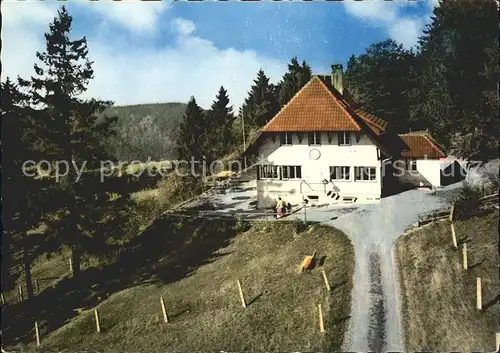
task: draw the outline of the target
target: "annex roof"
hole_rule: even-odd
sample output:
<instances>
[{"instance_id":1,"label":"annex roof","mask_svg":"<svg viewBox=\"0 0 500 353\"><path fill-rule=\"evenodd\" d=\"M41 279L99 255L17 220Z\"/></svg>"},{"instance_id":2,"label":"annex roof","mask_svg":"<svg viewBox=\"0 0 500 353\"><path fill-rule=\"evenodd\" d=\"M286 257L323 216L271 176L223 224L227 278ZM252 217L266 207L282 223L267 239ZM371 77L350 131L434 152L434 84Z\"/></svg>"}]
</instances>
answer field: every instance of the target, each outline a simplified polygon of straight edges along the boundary
<instances>
[{"instance_id":1,"label":"annex roof","mask_svg":"<svg viewBox=\"0 0 500 353\"><path fill-rule=\"evenodd\" d=\"M422 131L417 131L415 132L411 132L399 135L408 146L410 150L402 152L402 156L408 158L427 158L431 159L442 158L446 157L446 155L426 132Z\"/></svg>"}]
</instances>

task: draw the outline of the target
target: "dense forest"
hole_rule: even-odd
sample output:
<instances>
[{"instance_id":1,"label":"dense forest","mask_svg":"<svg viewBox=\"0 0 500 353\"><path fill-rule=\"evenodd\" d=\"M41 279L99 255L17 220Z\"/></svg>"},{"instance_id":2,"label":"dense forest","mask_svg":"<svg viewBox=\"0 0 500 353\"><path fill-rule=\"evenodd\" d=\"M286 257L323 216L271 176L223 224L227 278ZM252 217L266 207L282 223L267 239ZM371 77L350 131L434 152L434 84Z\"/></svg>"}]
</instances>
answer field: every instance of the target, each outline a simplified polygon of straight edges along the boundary
<instances>
[{"instance_id":1,"label":"dense forest","mask_svg":"<svg viewBox=\"0 0 500 353\"><path fill-rule=\"evenodd\" d=\"M176 158L175 141L179 129L179 125L186 109L186 104L182 103L160 103L156 104L147 104L124 106L113 106L106 109L103 113L104 116L115 116L118 118L114 127L116 134L111 137L108 142L109 152L119 160L124 161L130 161L134 160L147 161L149 156L152 160L157 160L172 159Z\"/></svg>"}]
</instances>

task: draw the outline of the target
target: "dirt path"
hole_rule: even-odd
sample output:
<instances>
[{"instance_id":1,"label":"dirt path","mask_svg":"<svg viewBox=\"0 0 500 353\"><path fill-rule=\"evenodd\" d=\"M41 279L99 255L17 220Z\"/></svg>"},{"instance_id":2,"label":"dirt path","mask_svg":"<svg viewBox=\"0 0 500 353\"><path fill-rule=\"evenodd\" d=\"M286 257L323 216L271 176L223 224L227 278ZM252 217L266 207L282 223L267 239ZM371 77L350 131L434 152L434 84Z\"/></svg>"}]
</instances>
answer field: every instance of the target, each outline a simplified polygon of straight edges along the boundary
<instances>
[{"instance_id":1,"label":"dirt path","mask_svg":"<svg viewBox=\"0 0 500 353\"><path fill-rule=\"evenodd\" d=\"M361 206L356 210L327 223L345 232L351 239L355 247L356 261L349 332L346 336L343 349L347 351L404 351L404 343L399 304L399 286L396 266L392 252L395 241L409 227L417 221L418 215L442 208L446 206L440 198L432 195L427 191L414 190L383 199L380 204Z\"/></svg>"}]
</instances>

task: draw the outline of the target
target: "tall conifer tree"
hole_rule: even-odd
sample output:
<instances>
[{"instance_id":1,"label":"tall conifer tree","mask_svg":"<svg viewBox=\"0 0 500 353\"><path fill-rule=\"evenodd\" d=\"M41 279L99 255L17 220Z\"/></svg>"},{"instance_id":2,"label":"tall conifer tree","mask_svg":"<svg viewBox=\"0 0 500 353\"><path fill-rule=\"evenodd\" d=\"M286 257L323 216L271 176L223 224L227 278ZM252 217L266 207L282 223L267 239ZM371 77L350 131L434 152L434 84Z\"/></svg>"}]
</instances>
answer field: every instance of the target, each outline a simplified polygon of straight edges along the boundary
<instances>
[{"instance_id":1,"label":"tall conifer tree","mask_svg":"<svg viewBox=\"0 0 500 353\"><path fill-rule=\"evenodd\" d=\"M50 161L66 161L70 167L66 176L62 177L55 185L56 196L51 199L52 203L57 203L59 210L53 228L58 231L59 240L70 247L72 255L73 275L77 279L80 273L82 253L87 252L100 253L105 250L107 237L113 230L109 225L115 216L114 210L118 203L125 201L126 197L112 199L100 179L101 162L112 159L106 151L106 142L113 133L112 125L116 118L97 118L112 102L81 98L94 74L89 56L86 37L75 40L70 39L72 19L63 5L45 35L46 47L44 52L36 52L40 64L34 64L36 76L27 81L20 80L21 85L28 89L33 103L38 109L36 116L39 132L38 147ZM79 179L75 167L85 166L85 171Z\"/></svg>"}]
</instances>

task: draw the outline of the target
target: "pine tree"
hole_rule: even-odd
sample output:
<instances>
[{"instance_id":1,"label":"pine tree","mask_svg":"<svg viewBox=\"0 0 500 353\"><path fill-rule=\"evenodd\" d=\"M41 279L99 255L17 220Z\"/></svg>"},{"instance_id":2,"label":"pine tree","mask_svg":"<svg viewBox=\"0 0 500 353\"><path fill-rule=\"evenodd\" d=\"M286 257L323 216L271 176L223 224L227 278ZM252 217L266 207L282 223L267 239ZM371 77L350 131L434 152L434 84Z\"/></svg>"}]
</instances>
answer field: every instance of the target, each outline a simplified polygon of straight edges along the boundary
<instances>
[{"instance_id":1,"label":"pine tree","mask_svg":"<svg viewBox=\"0 0 500 353\"><path fill-rule=\"evenodd\" d=\"M204 112L201 107L199 107L193 95L187 105L183 119L180 124L179 132L176 143L177 147L177 158L180 160L190 161L192 157L196 161L201 161L204 154L202 143L203 135L206 131Z\"/></svg>"},{"instance_id":2,"label":"pine tree","mask_svg":"<svg viewBox=\"0 0 500 353\"><path fill-rule=\"evenodd\" d=\"M230 101L226 91L223 86L221 86L216 97L211 106L208 112L207 123L208 128L206 134L208 135L206 141L205 150L207 154L207 160L213 161L227 153L232 146L232 126L234 122L233 108L230 104Z\"/></svg>"},{"instance_id":3,"label":"pine tree","mask_svg":"<svg viewBox=\"0 0 500 353\"><path fill-rule=\"evenodd\" d=\"M113 103L92 99L85 100L79 97L86 89L93 76L92 62L88 58L87 39L70 40L72 18L63 5L45 35L46 49L43 53L37 52L37 57L42 65L34 64L36 75L28 81L20 80L21 85L28 89L33 104L40 108L35 115L39 129L38 138L38 148L45 154L46 159L66 161L70 164L69 173L54 185L56 194L52 199L59 209L56 219L52 221L53 229L57 230L60 241L70 247L72 255L73 277L79 278L82 254L86 251L99 253L104 251L107 238L112 230L105 226L107 220L113 219L114 215L109 213L112 208L127 200L126 196L112 200L100 181L101 162L112 159L106 151L106 142L113 133L112 126L116 118L103 117L98 120L98 116ZM81 167L86 163L82 177L78 179L74 165Z\"/></svg>"},{"instance_id":4,"label":"pine tree","mask_svg":"<svg viewBox=\"0 0 500 353\"><path fill-rule=\"evenodd\" d=\"M43 179L38 180L29 176L34 170L26 170L25 161L36 160L37 156L33 138L33 121L31 111L27 105L27 97L19 91L17 86L8 77L1 87L2 117L2 195L4 228L3 249L3 265L12 266L14 259L13 254L17 252L22 254L20 260L24 270L28 299L33 298L33 289L31 271L31 265L33 260L45 252L54 250L54 244L46 234L34 232L42 220L42 216L48 209L42 206L47 198L48 183Z\"/></svg>"},{"instance_id":5,"label":"pine tree","mask_svg":"<svg viewBox=\"0 0 500 353\"><path fill-rule=\"evenodd\" d=\"M367 111L388 121L390 129L399 133L408 131L409 123L408 95L411 90L415 88L414 70L415 64L415 56L413 52L405 49L391 39L371 44L362 55L356 56L351 56L348 62L346 73L346 87Z\"/></svg>"},{"instance_id":6,"label":"pine tree","mask_svg":"<svg viewBox=\"0 0 500 353\"><path fill-rule=\"evenodd\" d=\"M312 76L312 72L310 67L304 60L301 65L295 56L288 65L288 72L285 73L279 85L279 102L281 107L288 103L293 96L310 80Z\"/></svg>"},{"instance_id":7,"label":"pine tree","mask_svg":"<svg viewBox=\"0 0 500 353\"><path fill-rule=\"evenodd\" d=\"M275 92L274 85L269 83L269 79L265 74L265 73L262 69L258 71L257 76L240 111L240 115L242 115L245 121L245 125L249 128L254 127L260 127L266 124L279 110L279 104Z\"/></svg>"},{"instance_id":8,"label":"pine tree","mask_svg":"<svg viewBox=\"0 0 500 353\"><path fill-rule=\"evenodd\" d=\"M432 21L420 39L421 58L419 80L420 94L412 105L428 124L430 129L443 140L447 140L451 146L455 145L453 153L461 157L483 160L496 157L498 149L498 132L500 128L498 118L498 81L499 77L498 60L499 55L498 42L498 27L497 4L495 0L466 0L460 1L444 0L434 9Z\"/></svg>"}]
</instances>

